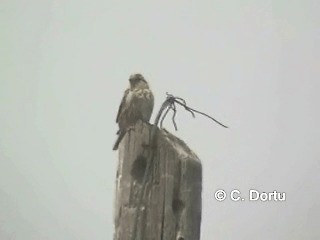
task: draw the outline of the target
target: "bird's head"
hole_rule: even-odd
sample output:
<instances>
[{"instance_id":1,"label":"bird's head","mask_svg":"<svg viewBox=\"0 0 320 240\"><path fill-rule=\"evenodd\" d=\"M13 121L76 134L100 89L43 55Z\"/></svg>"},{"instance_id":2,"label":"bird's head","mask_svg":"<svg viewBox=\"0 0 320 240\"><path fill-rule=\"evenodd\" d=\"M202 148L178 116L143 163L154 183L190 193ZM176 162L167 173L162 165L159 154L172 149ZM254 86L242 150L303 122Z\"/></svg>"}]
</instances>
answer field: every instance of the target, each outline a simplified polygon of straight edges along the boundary
<instances>
[{"instance_id":1,"label":"bird's head","mask_svg":"<svg viewBox=\"0 0 320 240\"><path fill-rule=\"evenodd\" d=\"M136 73L138 74L132 74L129 79L130 84L130 88L132 89L141 88L147 88L149 87L147 82L144 78L140 73Z\"/></svg>"}]
</instances>

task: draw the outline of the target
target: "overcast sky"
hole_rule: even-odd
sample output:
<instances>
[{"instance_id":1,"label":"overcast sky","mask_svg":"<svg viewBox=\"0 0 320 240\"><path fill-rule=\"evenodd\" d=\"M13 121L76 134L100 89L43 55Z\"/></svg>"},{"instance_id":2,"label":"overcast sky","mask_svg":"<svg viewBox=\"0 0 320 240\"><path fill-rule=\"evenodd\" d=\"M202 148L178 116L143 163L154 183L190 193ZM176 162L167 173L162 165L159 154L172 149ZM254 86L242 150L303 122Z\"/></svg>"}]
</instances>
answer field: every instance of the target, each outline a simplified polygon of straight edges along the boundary
<instances>
[{"instance_id":1,"label":"overcast sky","mask_svg":"<svg viewBox=\"0 0 320 240\"><path fill-rule=\"evenodd\" d=\"M111 150L116 137L115 117L123 92L128 85L128 78L131 73L141 72L149 82L155 95L155 111L157 111L167 92L183 97L189 105L212 115L231 128L227 130L200 116L194 119L180 108L177 118L179 131L175 132L169 119L164 126L185 141L201 160L203 165L203 199L202 240L223 239L297 240L306 239L320 239L319 219L320 177L319 87L320 67L320 2L316 0L240 1L164 1L156 3L149 1L71 0L5 0L0 3L0 203L0 240L111 240L113 233L113 204L118 153ZM245 197L250 189L268 192L276 190L287 194L285 202L232 202L229 198L220 203L213 198L217 189L231 190L239 189Z\"/></svg>"}]
</instances>

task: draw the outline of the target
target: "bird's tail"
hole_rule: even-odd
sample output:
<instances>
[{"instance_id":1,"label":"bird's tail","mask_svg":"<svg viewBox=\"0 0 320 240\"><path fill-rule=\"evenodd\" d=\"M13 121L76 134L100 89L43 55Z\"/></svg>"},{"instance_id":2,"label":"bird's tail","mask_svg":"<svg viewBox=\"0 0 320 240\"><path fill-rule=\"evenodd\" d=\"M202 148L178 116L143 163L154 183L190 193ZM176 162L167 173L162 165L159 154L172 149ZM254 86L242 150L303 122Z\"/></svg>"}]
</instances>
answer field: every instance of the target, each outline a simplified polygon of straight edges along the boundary
<instances>
[{"instance_id":1,"label":"bird's tail","mask_svg":"<svg viewBox=\"0 0 320 240\"><path fill-rule=\"evenodd\" d=\"M113 147L113 150L117 150L121 141L123 138L126 132L127 131L120 131L119 129L118 133L118 137Z\"/></svg>"}]
</instances>

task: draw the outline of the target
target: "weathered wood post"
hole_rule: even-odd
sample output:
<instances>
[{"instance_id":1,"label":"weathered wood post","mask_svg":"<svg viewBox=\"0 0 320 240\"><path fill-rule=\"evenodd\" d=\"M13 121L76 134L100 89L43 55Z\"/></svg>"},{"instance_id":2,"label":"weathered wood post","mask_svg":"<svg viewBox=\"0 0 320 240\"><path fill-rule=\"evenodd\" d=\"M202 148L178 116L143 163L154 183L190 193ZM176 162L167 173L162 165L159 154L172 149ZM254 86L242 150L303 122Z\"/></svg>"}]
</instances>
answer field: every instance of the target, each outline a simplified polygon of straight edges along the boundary
<instances>
[{"instance_id":1,"label":"weathered wood post","mask_svg":"<svg viewBox=\"0 0 320 240\"><path fill-rule=\"evenodd\" d=\"M119 149L119 160L116 181L116 190L114 220L115 227L114 240L200 240L201 208L202 172L202 166L199 159L188 147L185 143L165 130L153 126L139 121L132 130L128 132L120 144ZM152 131L155 131L154 144L150 144L150 136L152 136ZM153 160L148 163L151 158Z\"/></svg>"}]
</instances>

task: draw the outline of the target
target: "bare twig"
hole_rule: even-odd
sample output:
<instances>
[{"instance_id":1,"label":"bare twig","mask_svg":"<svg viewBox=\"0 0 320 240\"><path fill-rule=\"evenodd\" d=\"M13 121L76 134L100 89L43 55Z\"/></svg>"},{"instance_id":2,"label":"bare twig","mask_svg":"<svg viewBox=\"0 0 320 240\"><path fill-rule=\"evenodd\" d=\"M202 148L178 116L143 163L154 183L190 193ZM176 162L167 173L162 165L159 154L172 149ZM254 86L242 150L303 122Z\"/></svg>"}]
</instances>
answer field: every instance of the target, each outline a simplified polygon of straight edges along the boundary
<instances>
[{"instance_id":1,"label":"bare twig","mask_svg":"<svg viewBox=\"0 0 320 240\"><path fill-rule=\"evenodd\" d=\"M184 107L186 111L190 112L195 119L195 113L197 113L207 117L220 125L225 128L229 128L228 127L217 120L209 115L200 111L194 109L188 106L187 105L186 101L182 98L178 97L175 97L174 95L167 93L166 92L167 98L166 102L167 100L169 104L169 105L167 110L161 121L161 129L162 127L162 123L167 114L170 109L172 109L174 113L172 120L176 130L177 130L177 127L175 121L174 121L176 113L176 108L175 104L178 104Z\"/></svg>"},{"instance_id":2,"label":"bare twig","mask_svg":"<svg viewBox=\"0 0 320 240\"><path fill-rule=\"evenodd\" d=\"M176 111L177 113L175 104L173 104L170 106L170 110L171 108L173 110L172 121L176 131L178 130L177 127L177 125L175 121Z\"/></svg>"},{"instance_id":3,"label":"bare twig","mask_svg":"<svg viewBox=\"0 0 320 240\"><path fill-rule=\"evenodd\" d=\"M165 112L161 118L160 123L160 128L162 128L163 122L163 121L167 115L169 111L171 108L169 107L167 107Z\"/></svg>"},{"instance_id":4,"label":"bare twig","mask_svg":"<svg viewBox=\"0 0 320 240\"><path fill-rule=\"evenodd\" d=\"M174 102L182 106L188 111L190 111L194 116L194 112L198 113L207 117L214 121L220 125L225 128L229 128L228 127L220 122L209 115L205 113L199 111L185 105L177 101Z\"/></svg>"}]
</instances>

